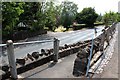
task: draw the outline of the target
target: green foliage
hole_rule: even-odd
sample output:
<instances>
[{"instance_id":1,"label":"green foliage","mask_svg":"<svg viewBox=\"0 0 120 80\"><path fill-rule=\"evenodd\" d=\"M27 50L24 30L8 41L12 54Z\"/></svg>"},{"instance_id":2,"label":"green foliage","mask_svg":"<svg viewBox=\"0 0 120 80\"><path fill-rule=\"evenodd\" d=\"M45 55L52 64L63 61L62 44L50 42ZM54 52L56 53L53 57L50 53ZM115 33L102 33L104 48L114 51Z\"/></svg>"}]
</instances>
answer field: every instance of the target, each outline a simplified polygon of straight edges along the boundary
<instances>
[{"instance_id":1,"label":"green foliage","mask_svg":"<svg viewBox=\"0 0 120 80\"><path fill-rule=\"evenodd\" d=\"M84 8L81 12L77 14L76 19L76 21L80 24L85 24L89 26L93 26L93 25L96 20L98 16L99 15L95 12L94 8L88 7L89 8Z\"/></svg>"},{"instance_id":2,"label":"green foliage","mask_svg":"<svg viewBox=\"0 0 120 80\"><path fill-rule=\"evenodd\" d=\"M73 22L75 19L77 12L78 8L77 5L72 2L67 1L63 1L65 2L61 2L63 3L59 6L63 7L61 8L62 10L60 18L61 25L66 26L64 27L68 28L68 26L70 26Z\"/></svg>"},{"instance_id":3,"label":"green foliage","mask_svg":"<svg viewBox=\"0 0 120 80\"><path fill-rule=\"evenodd\" d=\"M107 25L111 25L113 22L117 22L119 19L119 14L115 13L111 11L109 12L104 14L103 17L103 21L107 27Z\"/></svg>"},{"instance_id":4,"label":"green foliage","mask_svg":"<svg viewBox=\"0 0 120 80\"><path fill-rule=\"evenodd\" d=\"M3 25L3 29L4 28L7 26L14 27L15 26L17 21L19 21L19 18L20 14L24 12L23 8L22 10L22 5L25 3L17 3L9 2L6 2L2 3L2 14L3 12L2 16L3 14L2 18L3 22L2 21ZM4 23L5 23L5 24L4 25Z\"/></svg>"},{"instance_id":5,"label":"green foliage","mask_svg":"<svg viewBox=\"0 0 120 80\"><path fill-rule=\"evenodd\" d=\"M5 31L5 34L8 34L13 33L14 29L16 29L16 25L17 27L18 23L23 22L24 24L29 26L31 30L35 31L37 30L44 29L44 27L48 27L50 30L54 30L56 26L62 25L66 27L69 27L67 26L71 25L75 18L77 11L77 5L72 2L66 1L63 2L59 5L54 4L55 0L49 0L51 1L43 2L31 2L33 3L29 2L3 2L2 5L2 13L3 13L2 15L3 31Z\"/></svg>"},{"instance_id":6,"label":"green foliage","mask_svg":"<svg viewBox=\"0 0 120 80\"><path fill-rule=\"evenodd\" d=\"M30 28L32 32L40 30L46 28L53 31L60 25L62 25L66 28L70 28L68 27L73 24L74 21L78 21L76 22L80 23L73 26L88 26L97 25L99 24L94 24L95 22L99 22L98 23L102 21L107 25L113 22L120 21L120 14L118 13L111 12L107 13L103 16L99 15L95 12L94 8L88 7L89 8L85 8L79 13L77 13L78 8L76 4L72 2L68 1L63 1L61 4L57 5L55 3L56 0L48 0L50 1L42 2L2 2L2 9L1 7L2 12L2 16L0 14L0 17L2 17L2 30L4 36L9 35L13 33L18 24L19 23L21 22L30 27ZM80 24L84 24L85 25L78 25ZM60 27L60 29L64 29Z\"/></svg>"},{"instance_id":7,"label":"green foliage","mask_svg":"<svg viewBox=\"0 0 120 80\"><path fill-rule=\"evenodd\" d=\"M62 18L61 16L62 12L62 5L58 5L55 7L55 11L56 21L56 27L63 24L61 22Z\"/></svg>"},{"instance_id":8,"label":"green foliage","mask_svg":"<svg viewBox=\"0 0 120 80\"><path fill-rule=\"evenodd\" d=\"M117 22L120 22L120 13L116 13L117 17Z\"/></svg>"},{"instance_id":9,"label":"green foliage","mask_svg":"<svg viewBox=\"0 0 120 80\"><path fill-rule=\"evenodd\" d=\"M20 22L24 22L26 24L30 27L31 27L31 30L39 30L39 26L37 22L37 18L38 20L37 15L36 17L39 7L40 4L37 2L31 2L33 3L29 2L25 2L25 5L23 5L24 13L23 12L20 16Z\"/></svg>"},{"instance_id":10,"label":"green foliage","mask_svg":"<svg viewBox=\"0 0 120 80\"><path fill-rule=\"evenodd\" d=\"M14 28L19 20L20 13L21 15L24 11L22 6L25 4L22 2L17 3L16 1L16 3L12 2L3 2L2 5L2 27L3 35L7 35L13 33Z\"/></svg>"},{"instance_id":11,"label":"green foliage","mask_svg":"<svg viewBox=\"0 0 120 80\"><path fill-rule=\"evenodd\" d=\"M45 26L49 28L50 30L54 30L54 26L56 25L56 17L55 8L55 4L51 1L49 2L47 2L46 5L45 18L46 16L45 20L46 20Z\"/></svg>"},{"instance_id":12,"label":"green foliage","mask_svg":"<svg viewBox=\"0 0 120 80\"><path fill-rule=\"evenodd\" d=\"M23 21L30 26L31 26L31 29L34 30L39 30L45 28L43 27L48 27L51 31L53 29L53 25L54 27L56 23L55 9L54 2L51 1L49 2L44 3L46 2L38 2L28 3L30 2L25 3L26 5L24 7L25 12L21 15L21 21Z\"/></svg>"},{"instance_id":13,"label":"green foliage","mask_svg":"<svg viewBox=\"0 0 120 80\"><path fill-rule=\"evenodd\" d=\"M102 22L102 17L104 17L100 14L99 14L96 20L96 22Z\"/></svg>"}]
</instances>

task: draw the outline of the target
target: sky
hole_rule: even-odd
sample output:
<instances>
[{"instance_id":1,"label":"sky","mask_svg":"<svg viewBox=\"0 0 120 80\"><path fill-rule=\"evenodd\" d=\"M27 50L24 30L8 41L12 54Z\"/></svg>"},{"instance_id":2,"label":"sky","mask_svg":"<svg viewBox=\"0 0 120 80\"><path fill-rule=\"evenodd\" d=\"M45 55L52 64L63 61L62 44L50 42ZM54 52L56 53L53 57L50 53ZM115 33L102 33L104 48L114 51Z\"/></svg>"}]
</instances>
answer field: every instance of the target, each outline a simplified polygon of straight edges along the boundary
<instances>
[{"instance_id":1,"label":"sky","mask_svg":"<svg viewBox=\"0 0 120 80\"><path fill-rule=\"evenodd\" d=\"M71 1L78 5L78 9L79 7L78 12L80 12L83 8L87 7L91 7L95 8L95 10L99 15L100 13L103 14L106 12L113 11L114 12L118 12L118 3L120 0L69 0L67 1ZM63 0L59 0L59 2L65 1ZM120 6L119 5L119 7L120 7Z\"/></svg>"}]
</instances>

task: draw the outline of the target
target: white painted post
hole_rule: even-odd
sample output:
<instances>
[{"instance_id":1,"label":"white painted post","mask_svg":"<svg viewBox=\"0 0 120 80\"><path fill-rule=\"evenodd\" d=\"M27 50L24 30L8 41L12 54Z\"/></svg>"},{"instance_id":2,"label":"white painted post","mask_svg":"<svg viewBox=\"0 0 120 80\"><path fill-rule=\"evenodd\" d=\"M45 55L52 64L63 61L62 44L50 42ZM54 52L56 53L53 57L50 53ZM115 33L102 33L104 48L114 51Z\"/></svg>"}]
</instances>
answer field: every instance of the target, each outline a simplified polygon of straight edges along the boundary
<instances>
[{"instance_id":1,"label":"white painted post","mask_svg":"<svg viewBox=\"0 0 120 80\"><path fill-rule=\"evenodd\" d=\"M8 40L7 43L7 49L8 57L10 68L11 78L15 79L19 78L17 76L16 64L15 61L14 50L13 41L12 40Z\"/></svg>"},{"instance_id":2,"label":"white painted post","mask_svg":"<svg viewBox=\"0 0 120 80\"><path fill-rule=\"evenodd\" d=\"M54 62L58 62L59 50L59 40L55 38L54 39Z\"/></svg>"}]
</instances>

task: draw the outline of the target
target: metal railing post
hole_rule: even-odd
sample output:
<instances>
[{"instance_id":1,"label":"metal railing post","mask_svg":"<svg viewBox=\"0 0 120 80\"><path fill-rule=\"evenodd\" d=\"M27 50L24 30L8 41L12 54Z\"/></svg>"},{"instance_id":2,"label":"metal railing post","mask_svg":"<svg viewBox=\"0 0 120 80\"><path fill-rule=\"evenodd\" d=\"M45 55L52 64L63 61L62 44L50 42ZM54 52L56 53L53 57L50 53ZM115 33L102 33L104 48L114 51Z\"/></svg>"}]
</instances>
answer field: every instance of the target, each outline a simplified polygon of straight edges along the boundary
<instances>
[{"instance_id":1,"label":"metal railing post","mask_svg":"<svg viewBox=\"0 0 120 80\"><path fill-rule=\"evenodd\" d=\"M54 39L54 62L58 62L59 50L59 40L55 38Z\"/></svg>"},{"instance_id":2,"label":"metal railing post","mask_svg":"<svg viewBox=\"0 0 120 80\"><path fill-rule=\"evenodd\" d=\"M14 50L13 41L12 40L8 40L7 43L7 49L8 57L10 68L11 78L15 79L19 78L17 76L16 64L15 61Z\"/></svg>"},{"instance_id":3,"label":"metal railing post","mask_svg":"<svg viewBox=\"0 0 120 80\"><path fill-rule=\"evenodd\" d=\"M88 61L87 68L85 76L86 76L87 78L88 74L90 68L90 64L92 56L93 50L94 39L92 37L92 42L90 52L90 56L89 54Z\"/></svg>"}]
</instances>

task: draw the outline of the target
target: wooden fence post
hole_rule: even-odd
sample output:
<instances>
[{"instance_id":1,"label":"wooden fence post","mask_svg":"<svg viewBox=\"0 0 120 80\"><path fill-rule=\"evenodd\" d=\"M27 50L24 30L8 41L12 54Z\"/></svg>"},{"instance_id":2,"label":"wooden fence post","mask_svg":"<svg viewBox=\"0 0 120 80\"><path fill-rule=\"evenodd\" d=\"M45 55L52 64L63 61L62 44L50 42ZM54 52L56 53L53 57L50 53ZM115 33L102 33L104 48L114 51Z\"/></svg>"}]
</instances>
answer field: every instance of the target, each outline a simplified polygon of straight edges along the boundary
<instances>
[{"instance_id":1,"label":"wooden fence post","mask_svg":"<svg viewBox=\"0 0 120 80\"><path fill-rule=\"evenodd\" d=\"M16 79L18 78L17 75L16 65L15 60L14 52L13 41L12 40L8 40L7 43L7 47L8 59L10 67L11 78Z\"/></svg>"}]
</instances>

